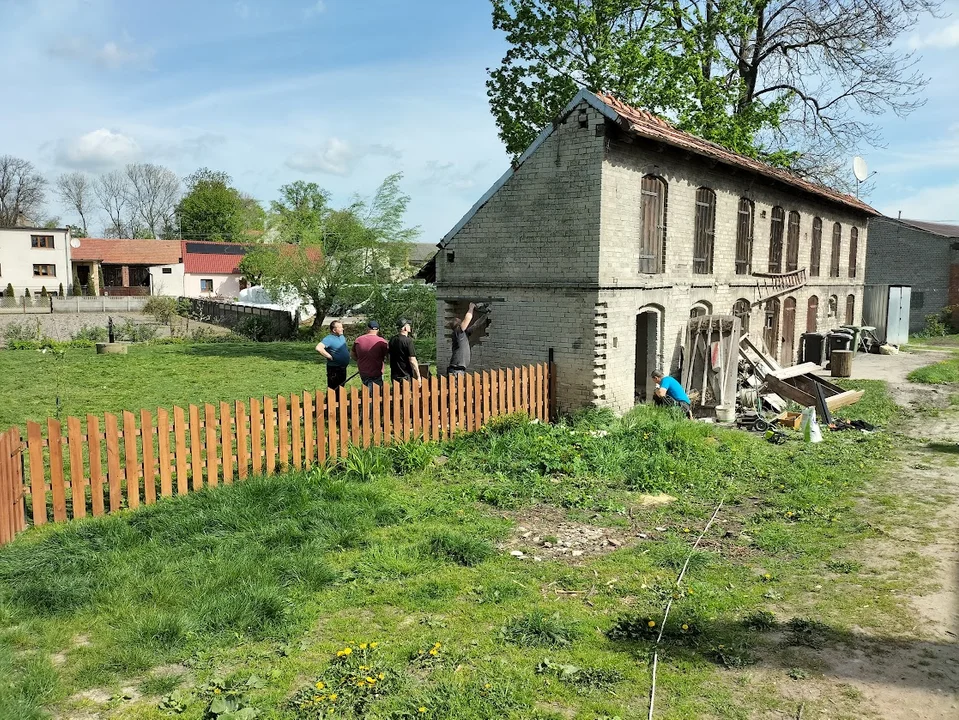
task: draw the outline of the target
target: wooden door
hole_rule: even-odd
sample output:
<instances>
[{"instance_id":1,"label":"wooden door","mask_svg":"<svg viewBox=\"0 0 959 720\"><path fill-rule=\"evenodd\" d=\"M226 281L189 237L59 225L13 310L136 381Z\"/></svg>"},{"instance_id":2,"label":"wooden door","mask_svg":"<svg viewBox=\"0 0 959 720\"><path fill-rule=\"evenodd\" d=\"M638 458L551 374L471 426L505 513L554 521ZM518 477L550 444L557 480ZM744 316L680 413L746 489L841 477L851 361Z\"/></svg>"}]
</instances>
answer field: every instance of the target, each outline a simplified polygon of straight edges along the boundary
<instances>
[{"instance_id":1,"label":"wooden door","mask_svg":"<svg viewBox=\"0 0 959 720\"><path fill-rule=\"evenodd\" d=\"M768 354L778 361L781 341L779 332L780 324L780 302L777 297L766 302L763 340Z\"/></svg>"},{"instance_id":2,"label":"wooden door","mask_svg":"<svg viewBox=\"0 0 959 720\"><path fill-rule=\"evenodd\" d=\"M780 361L783 366L789 366L794 364L796 311L797 303L795 298L790 297L785 300L783 304L782 339L782 350Z\"/></svg>"}]
</instances>

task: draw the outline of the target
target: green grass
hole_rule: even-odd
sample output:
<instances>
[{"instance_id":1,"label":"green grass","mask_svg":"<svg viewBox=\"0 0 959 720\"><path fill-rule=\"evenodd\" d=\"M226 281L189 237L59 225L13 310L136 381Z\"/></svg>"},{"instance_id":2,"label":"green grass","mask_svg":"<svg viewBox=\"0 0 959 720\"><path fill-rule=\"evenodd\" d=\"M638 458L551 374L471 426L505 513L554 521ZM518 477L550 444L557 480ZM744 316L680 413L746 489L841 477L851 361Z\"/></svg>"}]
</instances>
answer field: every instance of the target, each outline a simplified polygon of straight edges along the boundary
<instances>
[{"instance_id":1,"label":"green grass","mask_svg":"<svg viewBox=\"0 0 959 720\"><path fill-rule=\"evenodd\" d=\"M338 688L339 717L404 718L627 718L643 714L649 686L649 655L666 600L675 600L660 659L661 717L751 717L756 710L795 711L791 699L732 688L727 673L762 654L773 617L760 614L793 602L802 609L791 614L819 623L796 637L852 640L851 625L873 629L901 616L901 578L869 576L853 562L836 563L837 553L875 532L852 507L850 498L893 450L888 436L836 433L817 446L804 445L796 432L784 446L773 446L758 436L688 422L669 412L640 408L619 420L594 412L554 427L509 417L442 447L415 445L369 451L361 463L221 487L111 516L30 530L0 554L0 717L36 718L81 707L72 694L95 687L113 694L129 683L152 695L139 703L116 701L116 717L158 720L166 716L157 703L182 704L184 720L200 720L217 694L241 699L267 717L304 720L329 707L329 685ZM507 508L561 507L571 520L647 534L612 552L575 561L518 559L494 548L513 530ZM721 497L727 503L703 548L692 556L685 586L677 591L675 578L696 536ZM892 419L880 385L869 386L861 411L883 422ZM666 491L679 499L666 507L643 507L639 494ZM168 663L182 663L190 670L175 684L152 671ZM449 459L441 466L430 461L440 451ZM824 586L811 596L811 581Z\"/></svg>"},{"instance_id":2,"label":"green grass","mask_svg":"<svg viewBox=\"0 0 959 720\"><path fill-rule=\"evenodd\" d=\"M959 383L959 356L951 359L931 364L915 370L908 375L908 380L917 383L941 385L955 383Z\"/></svg>"}]
</instances>

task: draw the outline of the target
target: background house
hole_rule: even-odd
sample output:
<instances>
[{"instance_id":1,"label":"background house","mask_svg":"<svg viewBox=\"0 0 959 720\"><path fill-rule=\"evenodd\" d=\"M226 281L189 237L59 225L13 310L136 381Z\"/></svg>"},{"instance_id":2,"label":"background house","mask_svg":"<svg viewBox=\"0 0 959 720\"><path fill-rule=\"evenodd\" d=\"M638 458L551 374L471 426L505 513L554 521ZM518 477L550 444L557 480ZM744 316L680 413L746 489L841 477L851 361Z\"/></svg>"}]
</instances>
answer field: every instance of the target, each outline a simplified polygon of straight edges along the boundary
<instances>
[{"instance_id":1,"label":"background house","mask_svg":"<svg viewBox=\"0 0 959 720\"><path fill-rule=\"evenodd\" d=\"M474 343L474 368L500 367L542 361L553 347L559 372L558 398L561 410L596 404L624 411L649 394L649 372L658 366L673 374L679 371L686 324L692 315L739 314L747 331L786 365L795 360L800 333L858 321L861 311L867 219L877 213L859 200L816 185L680 131L658 117L583 90L443 240L436 260L438 367L446 365L451 347L445 321L464 312L468 301L488 302L492 323Z\"/></svg>"},{"instance_id":2,"label":"background house","mask_svg":"<svg viewBox=\"0 0 959 720\"><path fill-rule=\"evenodd\" d=\"M51 293L55 293L61 283L68 292L72 283L70 261L70 248L71 234L68 228L53 228L18 227L14 228L0 228L0 294L8 284L12 285L16 296L21 297L27 288L35 295L44 287Z\"/></svg>"},{"instance_id":3,"label":"background house","mask_svg":"<svg viewBox=\"0 0 959 720\"><path fill-rule=\"evenodd\" d=\"M959 305L959 225L891 218L879 216L869 220L869 243L866 258L866 284L871 285L911 285L909 332L919 332L925 328L925 316L939 312L946 306Z\"/></svg>"},{"instance_id":4,"label":"background house","mask_svg":"<svg viewBox=\"0 0 959 720\"><path fill-rule=\"evenodd\" d=\"M180 262L151 268L150 272L153 294L179 296L196 298L209 297L237 298L247 285L238 267L249 247L236 243L191 241L186 240L177 242L180 249Z\"/></svg>"},{"instance_id":5,"label":"background house","mask_svg":"<svg viewBox=\"0 0 959 720\"><path fill-rule=\"evenodd\" d=\"M74 240L71 249L71 264L86 295L88 287L92 286L92 294L114 296L151 295L150 271L153 266L180 262L180 240L78 238ZM103 286L98 283L102 272Z\"/></svg>"}]
</instances>

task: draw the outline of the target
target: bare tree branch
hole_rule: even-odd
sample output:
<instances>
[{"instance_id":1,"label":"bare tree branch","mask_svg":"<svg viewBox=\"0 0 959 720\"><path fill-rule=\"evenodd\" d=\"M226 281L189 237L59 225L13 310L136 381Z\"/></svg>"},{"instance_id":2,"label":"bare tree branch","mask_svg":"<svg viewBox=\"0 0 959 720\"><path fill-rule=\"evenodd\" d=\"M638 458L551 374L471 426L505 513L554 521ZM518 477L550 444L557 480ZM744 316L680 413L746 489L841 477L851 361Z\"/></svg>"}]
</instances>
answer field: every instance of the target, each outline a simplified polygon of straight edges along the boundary
<instances>
[{"instance_id":1,"label":"bare tree branch","mask_svg":"<svg viewBox=\"0 0 959 720\"><path fill-rule=\"evenodd\" d=\"M29 161L9 155L1 155L0 160L0 227L15 227L26 222L36 222L36 217L43 205L46 181Z\"/></svg>"},{"instance_id":2,"label":"bare tree branch","mask_svg":"<svg viewBox=\"0 0 959 720\"><path fill-rule=\"evenodd\" d=\"M80 217L82 230L86 235L88 230L87 217L92 209L94 188L91 179L85 174L81 172L72 172L59 176L56 181L56 191L59 198L64 204L72 206Z\"/></svg>"}]
</instances>

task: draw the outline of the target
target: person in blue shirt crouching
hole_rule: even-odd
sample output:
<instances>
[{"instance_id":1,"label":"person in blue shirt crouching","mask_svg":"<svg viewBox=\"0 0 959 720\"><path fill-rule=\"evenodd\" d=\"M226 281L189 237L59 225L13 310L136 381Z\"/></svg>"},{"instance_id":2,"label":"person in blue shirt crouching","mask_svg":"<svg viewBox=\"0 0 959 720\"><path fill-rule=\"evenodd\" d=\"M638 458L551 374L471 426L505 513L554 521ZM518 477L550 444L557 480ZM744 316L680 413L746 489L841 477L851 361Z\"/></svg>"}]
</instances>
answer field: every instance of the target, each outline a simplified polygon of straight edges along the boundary
<instances>
[{"instance_id":1,"label":"person in blue shirt crouching","mask_svg":"<svg viewBox=\"0 0 959 720\"><path fill-rule=\"evenodd\" d=\"M657 383L654 392L654 401L656 405L665 406L675 406L680 407L689 419L693 419L690 399L680 383L673 377L664 375L662 371L657 370L651 373L652 379Z\"/></svg>"}]
</instances>

